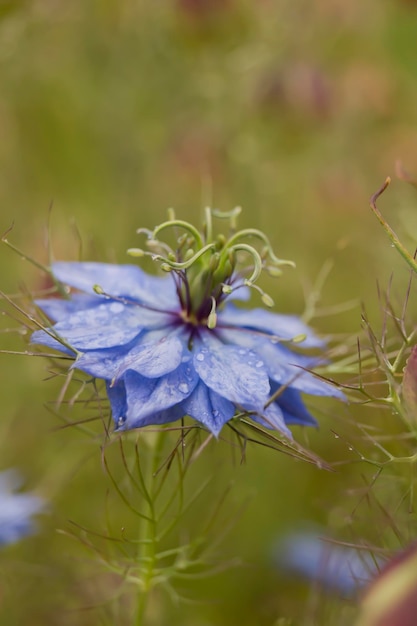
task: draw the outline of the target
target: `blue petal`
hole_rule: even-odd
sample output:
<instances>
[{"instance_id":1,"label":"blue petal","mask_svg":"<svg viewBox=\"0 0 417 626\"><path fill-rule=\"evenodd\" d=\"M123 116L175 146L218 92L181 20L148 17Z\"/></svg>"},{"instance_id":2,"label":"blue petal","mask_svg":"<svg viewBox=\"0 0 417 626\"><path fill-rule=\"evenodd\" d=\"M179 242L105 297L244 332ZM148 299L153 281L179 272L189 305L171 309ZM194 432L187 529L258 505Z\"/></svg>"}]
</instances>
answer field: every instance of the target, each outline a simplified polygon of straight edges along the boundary
<instances>
[{"instance_id":1,"label":"blue petal","mask_svg":"<svg viewBox=\"0 0 417 626\"><path fill-rule=\"evenodd\" d=\"M185 413L180 404L171 407L166 410L155 412L146 417L142 418L138 424L126 420L127 410L128 412L126 388L124 381L121 380L113 384L106 383L107 391L111 406L113 419L118 432L148 425L156 425L165 424L183 418Z\"/></svg>"},{"instance_id":2,"label":"blue petal","mask_svg":"<svg viewBox=\"0 0 417 626\"><path fill-rule=\"evenodd\" d=\"M343 400L347 400L344 395L334 384L323 379L311 372L302 368L309 366L297 362L301 360L298 355L291 354L285 355L286 350L281 347L277 354L281 353L281 358L288 358L290 362L286 363L277 359L274 364L269 367L271 362L264 351L260 349L260 356L265 360L269 374L271 379L283 385L287 385L306 394L333 397ZM315 364L310 360L310 368Z\"/></svg>"},{"instance_id":3,"label":"blue petal","mask_svg":"<svg viewBox=\"0 0 417 626\"><path fill-rule=\"evenodd\" d=\"M218 329L229 326L233 328L241 327L258 330L261 332L273 335L279 340L290 340L301 335L305 335L305 339L300 345L307 347L322 347L326 344L314 334L310 327L303 323L298 316L277 314L260 308L250 310L240 309L232 305L228 305L218 313Z\"/></svg>"},{"instance_id":4,"label":"blue petal","mask_svg":"<svg viewBox=\"0 0 417 626\"><path fill-rule=\"evenodd\" d=\"M121 347L85 352L78 358L73 366L93 376L110 380L122 377L129 368L149 378L158 378L176 369L181 364L183 349L183 344L179 338L168 330L148 332L144 331L130 344Z\"/></svg>"},{"instance_id":5,"label":"blue petal","mask_svg":"<svg viewBox=\"0 0 417 626\"><path fill-rule=\"evenodd\" d=\"M251 293L251 289L242 283L239 287L239 280L235 283L230 286L234 289L231 294L227 295L227 300L249 301Z\"/></svg>"},{"instance_id":6,"label":"blue petal","mask_svg":"<svg viewBox=\"0 0 417 626\"><path fill-rule=\"evenodd\" d=\"M195 388L192 394L184 401L182 405L184 413L199 421L211 431L217 437L224 424L234 416L236 409L232 402L227 400L208 388L204 383L200 381Z\"/></svg>"},{"instance_id":7,"label":"blue petal","mask_svg":"<svg viewBox=\"0 0 417 626\"><path fill-rule=\"evenodd\" d=\"M65 346L57 339L56 339L50 334L42 330L38 330L33 333L29 341L33 344L42 345L52 349L73 356L75 355L75 351L71 350ZM51 329L50 333L53 333L53 329Z\"/></svg>"},{"instance_id":8,"label":"blue petal","mask_svg":"<svg viewBox=\"0 0 417 626\"><path fill-rule=\"evenodd\" d=\"M267 400L270 387L266 370L264 364L254 352L246 349L226 345L212 341L208 347L203 345L197 348L193 360L195 369L206 385L221 396L236 404L250 404L256 409L261 409Z\"/></svg>"},{"instance_id":9,"label":"blue petal","mask_svg":"<svg viewBox=\"0 0 417 626\"><path fill-rule=\"evenodd\" d=\"M53 322L61 321L70 315L78 311L88 309L103 303L103 297L97 296L91 296L83 294L73 294L70 299L57 298L41 299L35 300L35 304L44 311L44 312Z\"/></svg>"},{"instance_id":10,"label":"blue petal","mask_svg":"<svg viewBox=\"0 0 417 626\"><path fill-rule=\"evenodd\" d=\"M180 403L166 409L152 413L145 417L140 418L139 423L132 425L127 421L116 430L124 430L152 425L160 425L170 423L179 420L185 416L185 413Z\"/></svg>"},{"instance_id":11,"label":"blue petal","mask_svg":"<svg viewBox=\"0 0 417 626\"><path fill-rule=\"evenodd\" d=\"M119 381L110 385L110 382L106 382L106 386L108 397L110 402L113 419L117 427L119 425L125 422L127 411L127 402L125 385L123 381Z\"/></svg>"},{"instance_id":12,"label":"blue petal","mask_svg":"<svg viewBox=\"0 0 417 626\"><path fill-rule=\"evenodd\" d=\"M167 374L178 368L182 360L184 346L182 341L176 336L163 331L163 336L157 340L152 341L152 333L145 334L141 343L132 348L122 361L115 375L118 377L122 376L124 372L130 369L135 371L143 376L150 378L158 378Z\"/></svg>"},{"instance_id":13,"label":"blue petal","mask_svg":"<svg viewBox=\"0 0 417 626\"><path fill-rule=\"evenodd\" d=\"M345 399L344 394L336 388L336 386L316 376L304 368L312 367L317 363L317 359L291 351L285 346L274 343L270 340L259 336L252 332L243 330L228 329L221 331L221 336L225 341L249 348L256 352L264 362L270 378L282 385L288 385L307 394L336 397L340 399Z\"/></svg>"},{"instance_id":14,"label":"blue petal","mask_svg":"<svg viewBox=\"0 0 417 626\"><path fill-rule=\"evenodd\" d=\"M370 553L353 547L346 547L338 545L331 539L326 540L325 531L312 530L291 532L283 538L277 546L275 556L278 567L283 570L321 584L326 589L336 591L346 596L351 596L357 592L375 576L382 564L381 559Z\"/></svg>"},{"instance_id":15,"label":"blue petal","mask_svg":"<svg viewBox=\"0 0 417 626\"><path fill-rule=\"evenodd\" d=\"M36 529L31 517L45 509L45 505L41 498L29 493L13 493L18 486L19 481L18 477L13 470L0 472L0 545L10 544L31 533Z\"/></svg>"},{"instance_id":16,"label":"blue petal","mask_svg":"<svg viewBox=\"0 0 417 626\"><path fill-rule=\"evenodd\" d=\"M154 328L165 325L172 319L169 315L147 310L139 306L125 305L119 302L108 301L93 308L80 311L57 323L54 328L57 334L62 337L72 346L81 351L113 347L127 344L139 334L143 328Z\"/></svg>"},{"instance_id":17,"label":"blue petal","mask_svg":"<svg viewBox=\"0 0 417 626\"><path fill-rule=\"evenodd\" d=\"M266 428L278 430L288 438L292 439L293 437L291 432L286 425L283 413L277 404L272 403L272 404L255 414L249 415L250 419L259 423ZM245 409L249 411L254 409L246 405Z\"/></svg>"},{"instance_id":18,"label":"blue petal","mask_svg":"<svg viewBox=\"0 0 417 626\"><path fill-rule=\"evenodd\" d=\"M158 277L149 275L141 270L137 265L119 265L90 262L54 262L51 267L54 275L60 282L88 293L95 293L92 288L98 284L108 296L125 297L162 310L167 309L174 310L178 308L178 300L174 282L170 276Z\"/></svg>"},{"instance_id":19,"label":"blue petal","mask_svg":"<svg viewBox=\"0 0 417 626\"><path fill-rule=\"evenodd\" d=\"M20 494L0 494L0 544L10 544L34 532L35 528L34 522L31 520L31 516L41 511L44 506L40 498L33 495Z\"/></svg>"},{"instance_id":20,"label":"blue petal","mask_svg":"<svg viewBox=\"0 0 417 626\"><path fill-rule=\"evenodd\" d=\"M96 378L100 378L111 381L116 378L116 374L121 364L124 360L129 352L131 344L114 348L103 349L94 351L87 351L81 354L73 364L73 368L79 369Z\"/></svg>"},{"instance_id":21,"label":"blue petal","mask_svg":"<svg viewBox=\"0 0 417 626\"><path fill-rule=\"evenodd\" d=\"M127 403L126 428L135 428L144 424L144 420L150 418L155 414L170 408L180 403L191 394L198 382L198 377L190 363L183 363L173 372L159 379L152 379L146 378L130 370L127 371L123 379L126 387Z\"/></svg>"},{"instance_id":22,"label":"blue petal","mask_svg":"<svg viewBox=\"0 0 417 626\"><path fill-rule=\"evenodd\" d=\"M260 341L258 351L261 357L265 362L270 378L283 385L288 384L292 387L308 394L341 397L343 396L336 386L321 379L303 368L311 368L315 364L314 359L294 353L283 346L275 345L268 341Z\"/></svg>"},{"instance_id":23,"label":"blue petal","mask_svg":"<svg viewBox=\"0 0 417 626\"><path fill-rule=\"evenodd\" d=\"M301 394L297 391L291 388L286 388L279 396L275 402L281 410L286 424L293 424L313 426L317 426L317 422L305 406L301 398ZM271 386L271 395L278 391L279 385L273 383Z\"/></svg>"}]
</instances>

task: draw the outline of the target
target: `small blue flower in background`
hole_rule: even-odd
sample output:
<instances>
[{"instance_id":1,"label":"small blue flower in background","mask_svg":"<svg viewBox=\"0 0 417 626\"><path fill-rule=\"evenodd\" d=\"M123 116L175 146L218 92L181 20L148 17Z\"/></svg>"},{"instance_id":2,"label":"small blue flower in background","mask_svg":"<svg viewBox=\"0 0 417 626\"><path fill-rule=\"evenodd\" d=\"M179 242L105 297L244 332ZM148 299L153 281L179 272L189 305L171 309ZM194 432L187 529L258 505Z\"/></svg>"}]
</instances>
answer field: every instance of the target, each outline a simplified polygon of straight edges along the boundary
<instances>
[{"instance_id":1,"label":"small blue flower in background","mask_svg":"<svg viewBox=\"0 0 417 626\"><path fill-rule=\"evenodd\" d=\"M44 503L41 498L31 494L19 493L14 493L20 486L21 482L17 474L11 470L0 472L0 545L4 545L13 543L28 535L32 534L35 530L35 525L31 517L44 509Z\"/></svg>"},{"instance_id":2,"label":"small blue flower in background","mask_svg":"<svg viewBox=\"0 0 417 626\"><path fill-rule=\"evenodd\" d=\"M233 305L232 300L247 300L249 286L257 290L267 307L274 303L255 283L262 269L276 276L281 265L290 264L275 257L266 236L256 229L233 230L236 213L224 214L207 210L204 232L200 233L190 223L173 219L146 233L148 251L133 249L129 251L133 257L148 255L160 264L166 276L150 276L135 265L118 265L90 262L56 262L50 267L53 276L68 297L37 300L37 304L55 325L35 332L31 341L74 356L74 367L94 377L105 380L116 428L122 430L171 422L187 415L198 421L216 436L227 422L238 412L245 412L255 421L291 437L288 424L315 425L316 421L303 404L301 393L342 398L342 394L332 385L308 371L315 359L294 350L300 342L304 348L323 348L323 342L296 316L275 314L263 308L245 309ZM212 216L231 219L232 227L229 236L213 235ZM173 245L159 241L158 236L170 228ZM247 239L256 239L261 242L262 251L247 243ZM249 259L245 267L242 263L243 258Z\"/></svg>"},{"instance_id":3,"label":"small blue flower in background","mask_svg":"<svg viewBox=\"0 0 417 626\"><path fill-rule=\"evenodd\" d=\"M382 564L381 559L373 555L367 550L349 546L338 545L335 541L326 536L325 531L321 532L317 528L292 532L284 536L279 542L274 551L274 560L277 567L284 573L293 575L319 584L324 590L336 592L347 597L354 595L367 584L377 575Z\"/></svg>"}]
</instances>

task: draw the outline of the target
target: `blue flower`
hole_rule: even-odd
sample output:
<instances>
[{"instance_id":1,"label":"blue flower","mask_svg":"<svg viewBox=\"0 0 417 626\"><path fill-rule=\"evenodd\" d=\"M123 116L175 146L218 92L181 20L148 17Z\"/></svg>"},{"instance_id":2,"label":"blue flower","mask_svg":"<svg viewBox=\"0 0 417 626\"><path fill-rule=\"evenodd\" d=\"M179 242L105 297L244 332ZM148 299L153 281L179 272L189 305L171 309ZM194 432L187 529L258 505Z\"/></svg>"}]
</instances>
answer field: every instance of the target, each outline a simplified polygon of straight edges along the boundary
<instances>
[{"instance_id":1,"label":"blue flower","mask_svg":"<svg viewBox=\"0 0 417 626\"><path fill-rule=\"evenodd\" d=\"M343 397L333 385L307 371L314 359L293 349L294 341L301 338L304 348L323 348L323 342L296 316L275 314L263 308L248 310L237 307L232 301L248 299L248 287L255 286L268 306L272 300L254 284L267 256L241 240L245 237L257 237L270 245L265 236L254 230L241 231L228 237L212 237L210 226L202 236L187 222L173 220L148 233L150 253L168 275L161 277L148 275L135 265L118 265L90 262L55 262L51 268L52 275L70 297L37 300L37 304L55 325L33 333L31 341L75 356L74 367L94 377L105 380L116 428L121 430L174 421L188 414L217 436L224 424L240 412L245 412L255 421L291 437L288 424L315 425L316 421L304 405L301 394ZM186 231L173 248L157 240L157 235L169 226ZM242 254L249 256L251 262L249 279L240 266ZM277 259L270 250L271 266L288 263ZM130 250L131 255L142 256L144 251Z\"/></svg>"},{"instance_id":2,"label":"blue flower","mask_svg":"<svg viewBox=\"0 0 417 626\"><path fill-rule=\"evenodd\" d=\"M352 596L372 580L377 574L382 564L382 560L367 550L349 546L338 545L335 541L325 537L327 533L311 528L307 530L302 530L289 533L281 539L275 549L274 558L277 567L284 572L318 583L326 590L336 592L347 597Z\"/></svg>"},{"instance_id":3,"label":"blue flower","mask_svg":"<svg viewBox=\"0 0 417 626\"><path fill-rule=\"evenodd\" d=\"M23 537L33 533L35 528L34 523L30 517L42 511L44 504L40 498L31 494L15 493L16 488L20 486L20 482L16 474L12 471L4 471L0 473L0 545L4 545L14 543Z\"/></svg>"}]
</instances>

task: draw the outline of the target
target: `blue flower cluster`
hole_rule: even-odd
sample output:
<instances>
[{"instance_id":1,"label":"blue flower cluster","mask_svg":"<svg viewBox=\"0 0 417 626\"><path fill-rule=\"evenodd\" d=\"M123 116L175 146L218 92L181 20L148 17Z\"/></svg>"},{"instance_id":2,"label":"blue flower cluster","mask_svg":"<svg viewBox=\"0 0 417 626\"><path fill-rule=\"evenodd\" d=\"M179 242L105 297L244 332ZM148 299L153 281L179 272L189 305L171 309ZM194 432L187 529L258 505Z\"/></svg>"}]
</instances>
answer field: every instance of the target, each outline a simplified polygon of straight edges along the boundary
<instances>
[{"instance_id":1,"label":"blue flower cluster","mask_svg":"<svg viewBox=\"0 0 417 626\"><path fill-rule=\"evenodd\" d=\"M248 287L253 286L253 278L243 279L236 260L241 252L251 255L255 265L263 260L252 247L237 241L237 234L230 239L198 240L193 228L190 248L184 251L181 240L175 253L165 244L159 244L165 255L155 253L156 230L149 235L153 259L162 260L162 269L169 273L165 276L151 276L135 265L118 265L90 262L55 262L51 268L54 279L64 286L69 297L37 300L37 304L55 325L33 333L31 341L75 356L74 367L94 377L105 380L116 428L121 430L171 422L189 415L217 436L225 423L242 411L258 422L291 438L288 424L315 425L315 420L305 407L300 394L342 397L337 388L308 371L313 359L292 349L294 339L302 337L304 348L324 347L322 341L296 316L280 315L261 308L249 310L237 307L232 301L248 299ZM174 222L178 226L192 227L185 222ZM270 298L262 293L267 304Z\"/></svg>"},{"instance_id":2,"label":"blue flower cluster","mask_svg":"<svg viewBox=\"0 0 417 626\"><path fill-rule=\"evenodd\" d=\"M20 482L16 473L11 470L0 472L0 545L4 545L13 543L26 536L33 533L34 529L34 523L31 517L44 509L44 502L38 497L31 494L15 493L16 488L18 488Z\"/></svg>"}]
</instances>

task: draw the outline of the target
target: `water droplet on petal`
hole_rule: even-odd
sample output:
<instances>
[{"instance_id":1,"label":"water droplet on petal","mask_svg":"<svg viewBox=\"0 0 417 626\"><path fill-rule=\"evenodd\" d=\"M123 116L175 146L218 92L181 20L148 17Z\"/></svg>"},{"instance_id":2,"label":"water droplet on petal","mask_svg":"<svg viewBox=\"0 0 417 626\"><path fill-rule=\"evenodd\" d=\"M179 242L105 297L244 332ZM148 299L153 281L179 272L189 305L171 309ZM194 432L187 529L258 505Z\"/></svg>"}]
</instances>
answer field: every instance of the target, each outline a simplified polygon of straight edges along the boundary
<instances>
[{"instance_id":1,"label":"water droplet on petal","mask_svg":"<svg viewBox=\"0 0 417 626\"><path fill-rule=\"evenodd\" d=\"M202 361L203 361L205 357L203 353L201 352L196 355L196 359L201 362Z\"/></svg>"},{"instance_id":2,"label":"water droplet on petal","mask_svg":"<svg viewBox=\"0 0 417 626\"><path fill-rule=\"evenodd\" d=\"M109 307L110 311L115 314L122 312L124 310L124 306L122 303L118 302L114 302L109 305Z\"/></svg>"},{"instance_id":3,"label":"water droplet on petal","mask_svg":"<svg viewBox=\"0 0 417 626\"><path fill-rule=\"evenodd\" d=\"M187 383L180 383L178 387L179 391L180 391L185 394L189 393L189 387Z\"/></svg>"},{"instance_id":4,"label":"water droplet on petal","mask_svg":"<svg viewBox=\"0 0 417 626\"><path fill-rule=\"evenodd\" d=\"M123 426L124 423L126 419L124 416L119 416L118 420L117 421L117 426L118 428L122 426Z\"/></svg>"},{"instance_id":5,"label":"water droplet on petal","mask_svg":"<svg viewBox=\"0 0 417 626\"><path fill-rule=\"evenodd\" d=\"M246 353L246 350L242 349L239 349L238 353L242 355Z\"/></svg>"},{"instance_id":6,"label":"water droplet on petal","mask_svg":"<svg viewBox=\"0 0 417 626\"><path fill-rule=\"evenodd\" d=\"M212 411L213 418L214 416L215 418L219 416L219 411L215 409L215 410Z\"/></svg>"},{"instance_id":7,"label":"water droplet on petal","mask_svg":"<svg viewBox=\"0 0 417 626\"><path fill-rule=\"evenodd\" d=\"M262 367L264 365L263 362L264 361L259 360L258 362L257 360L255 367L258 368Z\"/></svg>"}]
</instances>

